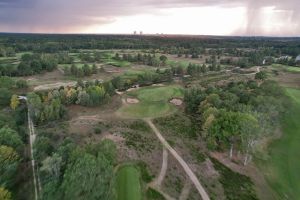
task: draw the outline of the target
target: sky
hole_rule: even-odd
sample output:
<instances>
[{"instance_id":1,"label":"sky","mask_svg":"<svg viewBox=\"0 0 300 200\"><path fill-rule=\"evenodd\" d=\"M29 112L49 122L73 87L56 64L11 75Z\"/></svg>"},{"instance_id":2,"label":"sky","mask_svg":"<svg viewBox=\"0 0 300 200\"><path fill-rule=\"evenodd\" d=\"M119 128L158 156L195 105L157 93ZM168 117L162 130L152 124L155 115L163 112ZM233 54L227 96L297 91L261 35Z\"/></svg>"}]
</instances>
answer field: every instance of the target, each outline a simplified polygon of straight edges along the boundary
<instances>
[{"instance_id":1,"label":"sky","mask_svg":"<svg viewBox=\"0 0 300 200\"><path fill-rule=\"evenodd\" d=\"M145 34L180 34L203 35L229 35L252 36L300 36L300 0L190 0L0 0L0 32L53 33L112 33L131 34L135 31L139 32L141 31Z\"/></svg>"}]
</instances>

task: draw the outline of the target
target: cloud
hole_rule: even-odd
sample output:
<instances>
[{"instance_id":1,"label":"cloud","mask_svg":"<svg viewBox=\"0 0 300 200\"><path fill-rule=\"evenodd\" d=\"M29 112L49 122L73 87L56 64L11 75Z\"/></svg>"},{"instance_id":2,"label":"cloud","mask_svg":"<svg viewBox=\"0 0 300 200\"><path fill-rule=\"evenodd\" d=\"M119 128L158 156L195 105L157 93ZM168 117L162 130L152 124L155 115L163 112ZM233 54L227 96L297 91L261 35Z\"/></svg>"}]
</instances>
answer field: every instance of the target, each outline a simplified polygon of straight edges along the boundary
<instances>
[{"instance_id":1,"label":"cloud","mask_svg":"<svg viewBox=\"0 0 300 200\"><path fill-rule=\"evenodd\" d=\"M26 0L0 0L0 31L23 32L76 32L81 30L85 27L108 24L115 22L116 18L144 14L150 14L163 15L161 9L189 7L204 7L208 6L231 7L246 7L247 11L247 16L244 27L235 34L248 35L254 35L269 34L265 29L265 9L269 7L273 7L273 12L277 14L275 18L283 23L279 26L289 26L286 32L282 31L287 35L300 35L299 14L300 5L298 0L288 0L284 1L274 0L184 0L117 0ZM275 23L275 26L279 25Z\"/></svg>"}]
</instances>

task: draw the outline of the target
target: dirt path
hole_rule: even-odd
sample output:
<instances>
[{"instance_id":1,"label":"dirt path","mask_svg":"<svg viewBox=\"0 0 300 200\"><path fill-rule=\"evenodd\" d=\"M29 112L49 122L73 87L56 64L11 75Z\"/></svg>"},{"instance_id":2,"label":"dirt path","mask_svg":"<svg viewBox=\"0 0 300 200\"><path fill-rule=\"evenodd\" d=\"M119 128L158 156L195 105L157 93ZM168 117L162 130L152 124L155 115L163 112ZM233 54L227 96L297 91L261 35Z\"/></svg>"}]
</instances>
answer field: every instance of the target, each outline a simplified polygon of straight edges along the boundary
<instances>
[{"instance_id":1,"label":"dirt path","mask_svg":"<svg viewBox=\"0 0 300 200\"><path fill-rule=\"evenodd\" d=\"M209 196L208 195L199 181L197 177L190 168L187 164L182 158L168 143L164 138L156 127L152 122L150 119L145 119L145 120L155 133L158 138L165 148L167 148L169 151L175 158L180 164L183 168L186 173L195 186L203 200L210 200Z\"/></svg>"},{"instance_id":2,"label":"dirt path","mask_svg":"<svg viewBox=\"0 0 300 200\"><path fill-rule=\"evenodd\" d=\"M28 123L29 135L30 145L31 161L32 168L33 174L34 189L35 193L35 200L39 199L38 198L38 189L40 189L41 187L38 188L38 184L36 172L35 167L35 161L33 155L33 145L36 137L34 129L34 126L29 113L29 109L28 112Z\"/></svg>"},{"instance_id":3,"label":"dirt path","mask_svg":"<svg viewBox=\"0 0 300 200\"><path fill-rule=\"evenodd\" d=\"M186 182L183 188L179 197L179 200L187 200L190 192L191 187L191 183L190 182Z\"/></svg>"},{"instance_id":4,"label":"dirt path","mask_svg":"<svg viewBox=\"0 0 300 200\"><path fill-rule=\"evenodd\" d=\"M168 152L166 148L164 146L163 148L163 154L162 165L161 170L159 176L150 184L153 185L154 185L160 188L161 185L163 181L166 174L168 163Z\"/></svg>"}]
</instances>

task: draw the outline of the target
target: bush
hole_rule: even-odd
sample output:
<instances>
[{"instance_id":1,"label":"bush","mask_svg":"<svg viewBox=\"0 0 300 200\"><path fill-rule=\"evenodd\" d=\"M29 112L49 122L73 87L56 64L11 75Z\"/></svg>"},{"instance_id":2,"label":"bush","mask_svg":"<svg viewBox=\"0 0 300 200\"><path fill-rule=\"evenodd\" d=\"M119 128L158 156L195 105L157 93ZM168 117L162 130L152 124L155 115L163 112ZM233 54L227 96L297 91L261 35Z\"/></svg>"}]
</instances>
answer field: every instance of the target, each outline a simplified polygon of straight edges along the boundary
<instances>
[{"instance_id":1,"label":"bush","mask_svg":"<svg viewBox=\"0 0 300 200\"><path fill-rule=\"evenodd\" d=\"M97 134L101 134L102 133L102 129L99 127L95 127L94 129L94 133Z\"/></svg>"}]
</instances>

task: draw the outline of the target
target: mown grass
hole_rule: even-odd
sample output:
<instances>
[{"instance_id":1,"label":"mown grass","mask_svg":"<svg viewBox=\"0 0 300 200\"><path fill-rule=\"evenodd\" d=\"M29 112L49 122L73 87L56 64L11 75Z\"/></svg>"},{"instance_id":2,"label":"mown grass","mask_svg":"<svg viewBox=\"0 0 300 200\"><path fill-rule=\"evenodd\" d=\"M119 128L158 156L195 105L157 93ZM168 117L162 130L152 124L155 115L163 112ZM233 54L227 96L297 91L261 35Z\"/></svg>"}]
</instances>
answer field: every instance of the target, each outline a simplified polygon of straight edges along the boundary
<instances>
[{"instance_id":1,"label":"mown grass","mask_svg":"<svg viewBox=\"0 0 300 200\"><path fill-rule=\"evenodd\" d=\"M295 67L286 65L278 64L272 64L272 67L275 69L279 69L289 72L300 72L300 67Z\"/></svg>"},{"instance_id":2,"label":"mown grass","mask_svg":"<svg viewBox=\"0 0 300 200\"><path fill-rule=\"evenodd\" d=\"M129 118L155 118L165 116L175 112L176 111L176 107L168 102L170 98L179 97L183 97L183 90L180 86L171 85L170 86L156 87L158 86L149 87L145 87L128 93L127 95L139 99L140 102L137 104L131 104L122 106L118 111L121 116Z\"/></svg>"},{"instance_id":3,"label":"mown grass","mask_svg":"<svg viewBox=\"0 0 300 200\"><path fill-rule=\"evenodd\" d=\"M160 87L155 86L142 88L138 90L128 93L129 96L134 96L138 98L139 100L149 102L161 101L165 101L171 98L176 97L182 97L183 91L184 90L180 87L170 85L172 86Z\"/></svg>"},{"instance_id":4,"label":"mown grass","mask_svg":"<svg viewBox=\"0 0 300 200\"><path fill-rule=\"evenodd\" d=\"M139 118L137 119L144 118L152 118L164 116L175 112L176 110L177 109L173 106L165 102L141 102L137 104L127 105L129 106L124 106L118 111L122 116L130 118Z\"/></svg>"},{"instance_id":5,"label":"mown grass","mask_svg":"<svg viewBox=\"0 0 300 200\"><path fill-rule=\"evenodd\" d=\"M270 158L264 163L263 168L268 181L274 190L277 194L277 199L300 199L300 175L299 171L300 167L300 122L299 124L300 116L300 90L295 89L287 88L287 95L289 95L293 101L288 112L282 117L281 124L283 134L281 138L275 141L270 145L269 150Z\"/></svg>"},{"instance_id":6,"label":"mown grass","mask_svg":"<svg viewBox=\"0 0 300 200\"><path fill-rule=\"evenodd\" d=\"M132 165L125 165L120 168L117 172L116 177L116 182L117 200L141 200L142 198L142 192L140 180L140 175L139 170Z\"/></svg>"}]
</instances>

